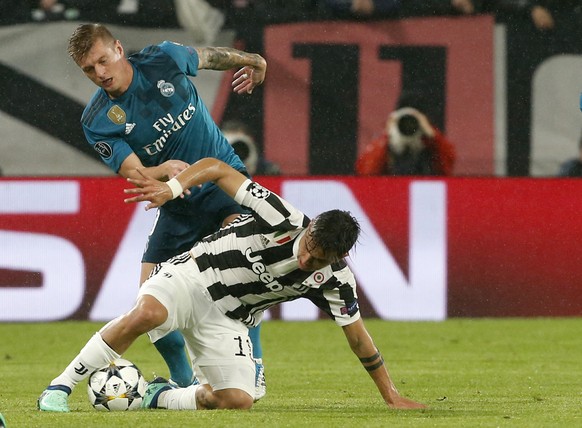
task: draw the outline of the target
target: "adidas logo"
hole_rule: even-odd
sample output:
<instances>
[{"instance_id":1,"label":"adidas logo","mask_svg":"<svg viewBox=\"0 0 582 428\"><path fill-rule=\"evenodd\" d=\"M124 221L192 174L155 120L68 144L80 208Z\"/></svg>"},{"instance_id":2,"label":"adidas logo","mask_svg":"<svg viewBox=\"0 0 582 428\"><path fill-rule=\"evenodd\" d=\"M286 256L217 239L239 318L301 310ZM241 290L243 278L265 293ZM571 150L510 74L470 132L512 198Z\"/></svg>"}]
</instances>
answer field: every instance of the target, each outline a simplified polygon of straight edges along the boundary
<instances>
[{"instance_id":1,"label":"adidas logo","mask_svg":"<svg viewBox=\"0 0 582 428\"><path fill-rule=\"evenodd\" d=\"M125 130L125 135L126 135L130 134L136 125L135 123L126 123Z\"/></svg>"}]
</instances>

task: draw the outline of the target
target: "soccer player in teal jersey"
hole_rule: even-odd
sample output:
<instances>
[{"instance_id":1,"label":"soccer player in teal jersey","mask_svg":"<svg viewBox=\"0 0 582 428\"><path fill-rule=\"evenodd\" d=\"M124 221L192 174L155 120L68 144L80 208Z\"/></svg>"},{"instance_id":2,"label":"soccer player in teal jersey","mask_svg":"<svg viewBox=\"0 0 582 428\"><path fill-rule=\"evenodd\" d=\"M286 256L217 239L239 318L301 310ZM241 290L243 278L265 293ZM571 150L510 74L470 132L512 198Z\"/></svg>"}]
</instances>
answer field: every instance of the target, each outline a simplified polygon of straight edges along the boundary
<instances>
[{"instance_id":1,"label":"soccer player in teal jersey","mask_svg":"<svg viewBox=\"0 0 582 428\"><path fill-rule=\"evenodd\" d=\"M87 77L99 87L84 111L81 121L87 140L111 169L125 178L139 178L137 170L150 177L164 181L169 180L191 164L204 157L215 157L244 173L244 165L215 124L189 76L196 76L199 69L225 70L237 68L231 83L236 94L250 93L265 80L266 62L260 55L222 47L196 48L168 42L146 47L142 51L127 58L122 45L105 26L98 24L84 24L77 27L69 39L68 52ZM214 184L188 190L179 198L160 209L143 255L140 284L146 280L155 265L187 250L197 241L235 219L244 210ZM177 331L154 343L169 367L171 379L184 387L192 382L193 373L184 349L184 340ZM259 330L251 331L257 365L257 399L264 395L265 389Z\"/></svg>"}]
</instances>

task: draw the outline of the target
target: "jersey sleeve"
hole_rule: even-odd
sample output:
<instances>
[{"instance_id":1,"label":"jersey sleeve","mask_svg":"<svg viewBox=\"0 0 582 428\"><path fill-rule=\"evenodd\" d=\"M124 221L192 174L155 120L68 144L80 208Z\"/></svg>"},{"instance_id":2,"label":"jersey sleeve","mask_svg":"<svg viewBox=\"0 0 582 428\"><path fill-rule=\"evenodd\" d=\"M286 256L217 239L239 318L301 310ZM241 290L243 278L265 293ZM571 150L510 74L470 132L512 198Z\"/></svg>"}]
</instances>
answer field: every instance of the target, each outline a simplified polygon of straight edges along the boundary
<instances>
[{"instance_id":1,"label":"jersey sleeve","mask_svg":"<svg viewBox=\"0 0 582 428\"><path fill-rule=\"evenodd\" d=\"M310 290L305 296L320 309L333 319L337 325L342 327L350 324L361 318L357 296L355 278L352 272L344 261L340 262L341 263L333 268L333 277L319 288ZM322 270L319 275L326 275Z\"/></svg>"},{"instance_id":2,"label":"jersey sleeve","mask_svg":"<svg viewBox=\"0 0 582 428\"><path fill-rule=\"evenodd\" d=\"M259 222L267 225L277 230L292 230L305 227L310 220L304 214L282 198L276 194L249 179L247 179L239 188L234 198L236 202L252 210L255 218Z\"/></svg>"},{"instance_id":3,"label":"jersey sleeve","mask_svg":"<svg viewBox=\"0 0 582 428\"><path fill-rule=\"evenodd\" d=\"M86 127L83 127L86 139L94 150L98 153L105 164L117 174L123 162L133 151L126 141L120 138L116 137L107 138L106 136L96 134Z\"/></svg>"},{"instance_id":4,"label":"jersey sleeve","mask_svg":"<svg viewBox=\"0 0 582 428\"><path fill-rule=\"evenodd\" d=\"M159 45L161 50L167 53L176 63L180 69L186 74L190 76L196 76L198 71L199 63L199 58L196 50L192 47L169 41L165 41Z\"/></svg>"}]
</instances>

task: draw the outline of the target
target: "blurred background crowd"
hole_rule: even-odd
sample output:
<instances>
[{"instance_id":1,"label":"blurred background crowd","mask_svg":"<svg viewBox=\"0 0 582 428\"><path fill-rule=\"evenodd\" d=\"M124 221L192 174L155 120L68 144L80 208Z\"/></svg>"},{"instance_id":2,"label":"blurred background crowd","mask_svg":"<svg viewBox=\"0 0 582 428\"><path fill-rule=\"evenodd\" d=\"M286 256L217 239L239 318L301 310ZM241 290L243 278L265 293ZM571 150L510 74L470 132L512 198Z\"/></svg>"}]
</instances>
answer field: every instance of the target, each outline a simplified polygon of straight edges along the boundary
<instances>
[{"instance_id":1,"label":"blurred background crowd","mask_svg":"<svg viewBox=\"0 0 582 428\"><path fill-rule=\"evenodd\" d=\"M193 44L212 45L221 31L229 30L234 33L235 45L249 51L263 53L263 31L266 26L284 23L338 21L370 22L418 17L461 17L487 14L494 17L495 22L510 26L517 22L545 43L549 52L553 49L559 52L560 48L554 46L579 36L578 28L582 12L582 0L292 0L176 0L172 1L136 0L2 0L0 4L0 25L6 26L29 23L43 23L59 21L92 21L131 27L180 29L188 31ZM458 141L451 141L438 118L432 112L428 100L432 94L411 97L403 92L396 104L387 107L385 127L377 130L373 138L359 149L357 158L351 167L355 175L454 175ZM262 130L236 108L236 103L221 125L231 143L243 158L253 163L250 167L257 175L286 173L277 164L264 158ZM508 156L517 160L507 168L506 175L529 175L529 169L519 162L520 157L529 158L532 141L523 142L523 137L512 137L510 129L508 133ZM560 165L552 166L555 175L578 176L582 174L576 139L571 139L572 159L563 158ZM522 114L509 102L508 122L512 123L512 115ZM263 103L259 98L245 103ZM256 106L253 110L261 114L261 108Z\"/></svg>"},{"instance_id":2,"label":"blurred background crowd","mask_svg":"<svg viewBox=\"0 0 582 428\"><path fill-rule=\"evenodd\" d=\"M468 15L491 13L500 21L518 18L528 19L540 31L552 30L558 25L575 19L574 11L582 6L580 0L296 0L292 1L280 0L178 0L161 2L154 0L105 0L97 2L90 0L3 0L0 4L0 23L4 25L35 21L82 20L141 26L174 27L182 25L181 12L187 7L200 10L205 14L211 9L219 13L226 28L233 28L244 33L250 23L274 23L329 19L365 20L427 16Z\"/></svg>"}]
</instances>

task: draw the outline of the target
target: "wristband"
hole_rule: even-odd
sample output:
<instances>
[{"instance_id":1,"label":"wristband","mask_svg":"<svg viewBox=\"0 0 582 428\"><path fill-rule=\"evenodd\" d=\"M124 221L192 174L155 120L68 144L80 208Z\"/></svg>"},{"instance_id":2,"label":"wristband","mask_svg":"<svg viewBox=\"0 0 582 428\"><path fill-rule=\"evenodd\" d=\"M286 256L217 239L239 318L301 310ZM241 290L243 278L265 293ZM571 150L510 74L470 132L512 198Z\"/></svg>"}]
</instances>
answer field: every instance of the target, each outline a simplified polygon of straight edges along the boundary
<instances>
[{"instance_id":1,"label":"wristband","mask_svg":"<svg viewBox=\"0 0 582 428\"><path fill-rule=\"evenodd\" d=\"M172 199L174 199L181 195L183 193L183 189L182 186L178 180L174 177L165 183L169 186L172 193Z\"/></svg>"}]
</instances>

